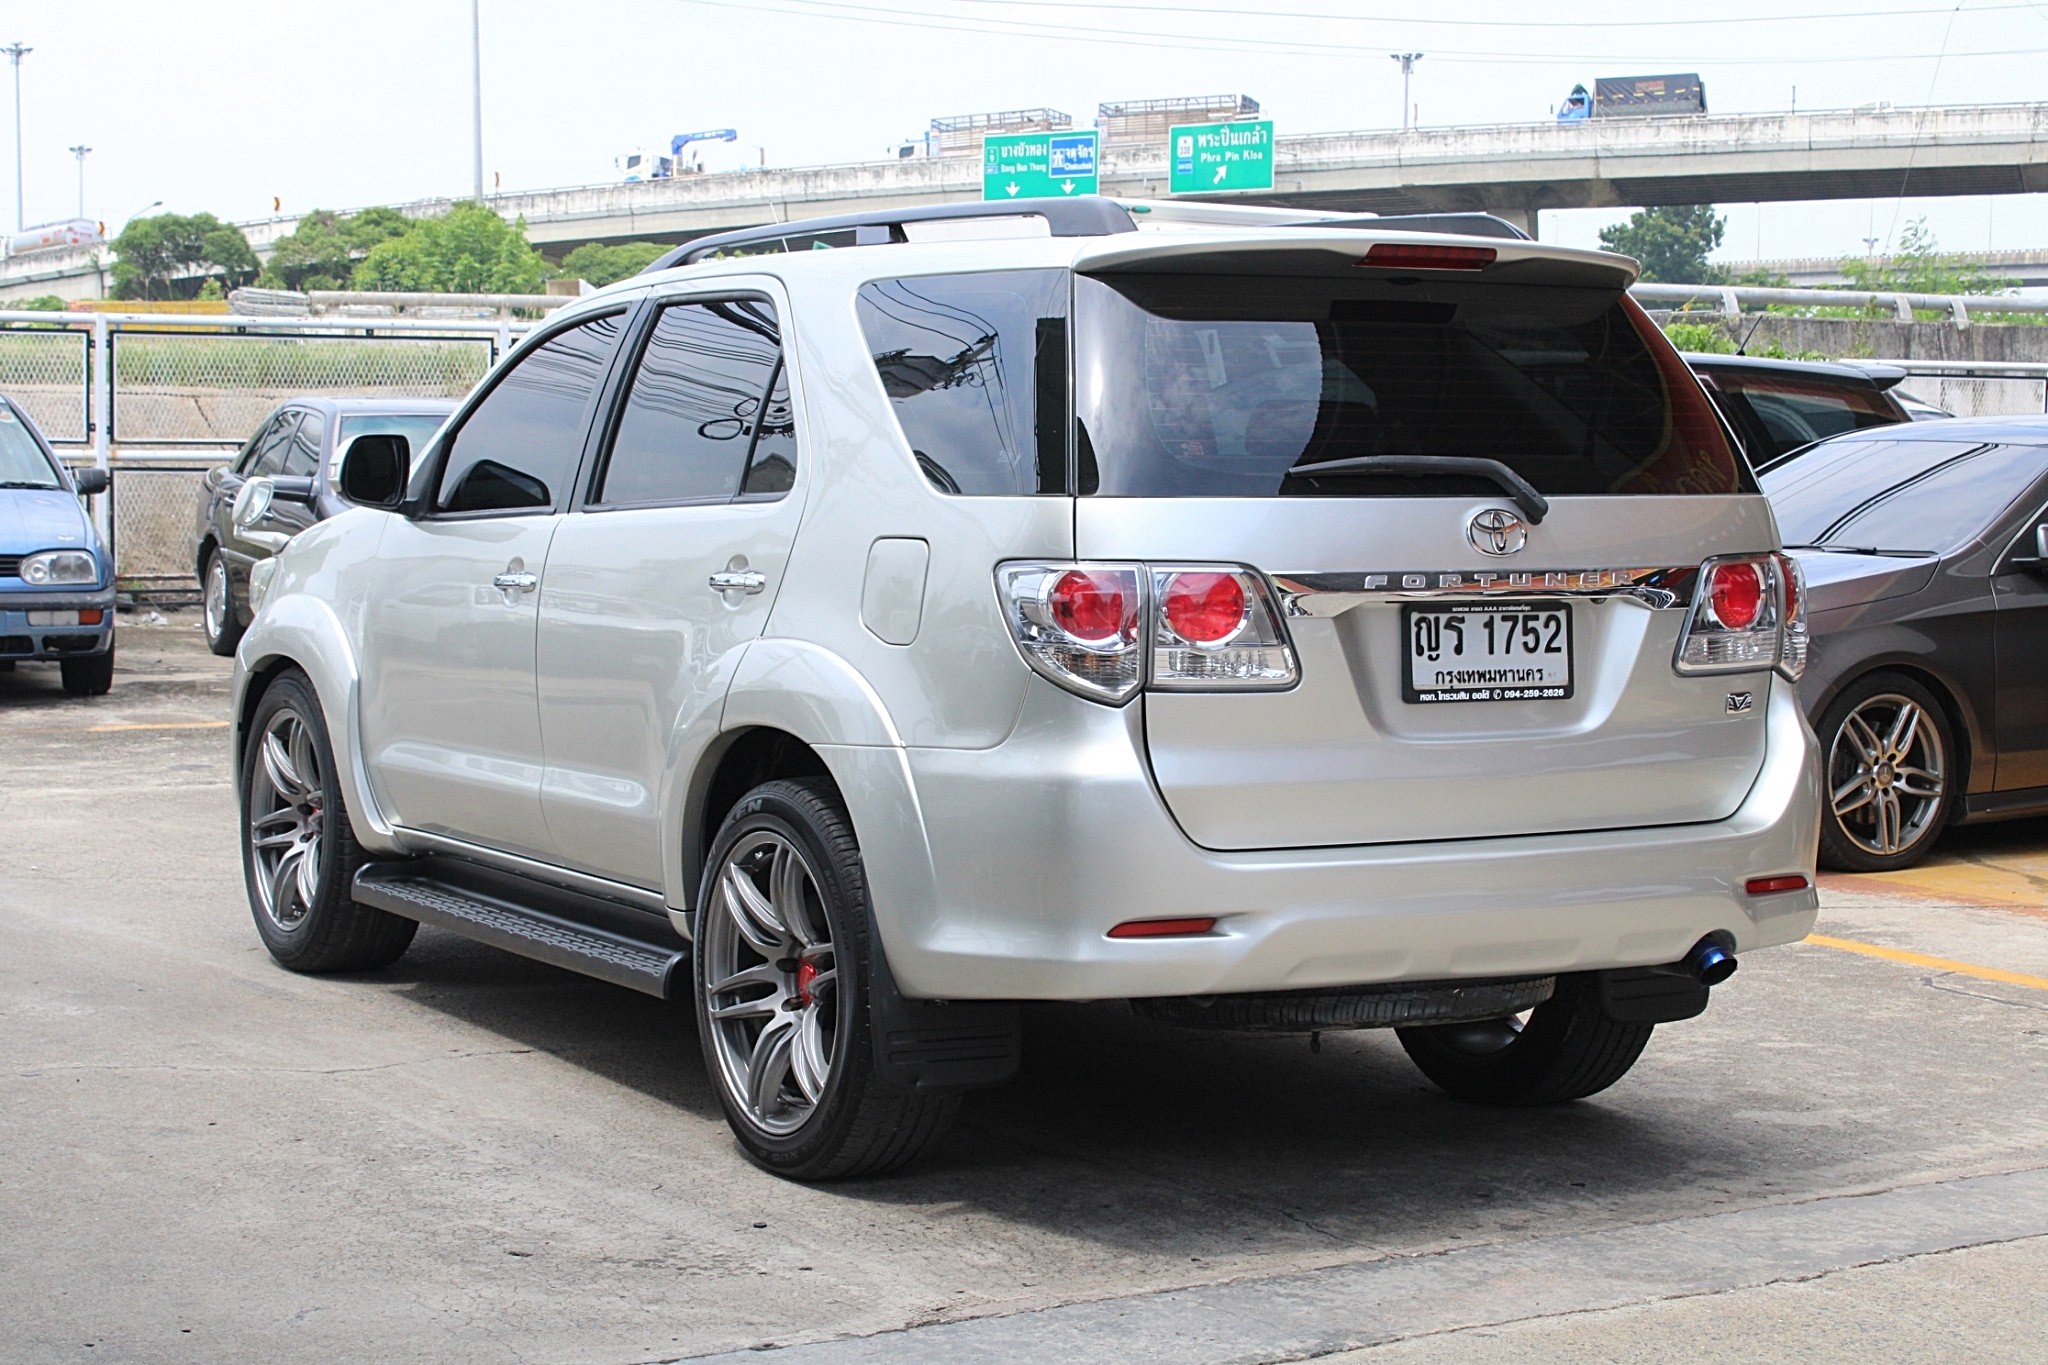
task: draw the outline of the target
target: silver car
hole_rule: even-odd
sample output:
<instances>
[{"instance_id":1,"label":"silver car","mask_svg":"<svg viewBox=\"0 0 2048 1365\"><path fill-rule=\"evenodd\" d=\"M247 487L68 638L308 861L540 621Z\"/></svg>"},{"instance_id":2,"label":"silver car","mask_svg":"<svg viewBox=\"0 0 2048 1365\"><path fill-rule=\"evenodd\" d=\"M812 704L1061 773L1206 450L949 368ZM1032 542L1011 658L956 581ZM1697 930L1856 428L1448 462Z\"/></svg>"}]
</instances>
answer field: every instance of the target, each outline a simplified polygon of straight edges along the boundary
<instances>
[{"instance_id":1,"label":"silver car","mask_svg":"<svg viewBox=\"0 0 2048 1365\"><path fill-rule=\"evenodd\" d=\"M345 454L340 486L358 508L306 530L255 574L260 608L237 653L234 739L249 897L265 945L296 971L366 970L396 960L422 922L693 1006L707 1064L743 1150L765 1169L807 1180L891 1170L931 1147L969 1088L1007 1079L1020 1053L1018 1001L1124 999L1174 1026L1308 1030L1391 1025L1423 1072L1455 1096L1500 1105L1570 1101L1607 1087L1635 1062L1656 1024L1697 1015L1740 951L1800 940L1814 921L1819 765L1793 685L1806 647L1795 566L1710 400L1626 293L1631 260L1534 244L1492 220L1418 221L1090 199L918 210L721 235L561 311L523 343L425 447L365 436Z\"/></svg>"}]
</instances>

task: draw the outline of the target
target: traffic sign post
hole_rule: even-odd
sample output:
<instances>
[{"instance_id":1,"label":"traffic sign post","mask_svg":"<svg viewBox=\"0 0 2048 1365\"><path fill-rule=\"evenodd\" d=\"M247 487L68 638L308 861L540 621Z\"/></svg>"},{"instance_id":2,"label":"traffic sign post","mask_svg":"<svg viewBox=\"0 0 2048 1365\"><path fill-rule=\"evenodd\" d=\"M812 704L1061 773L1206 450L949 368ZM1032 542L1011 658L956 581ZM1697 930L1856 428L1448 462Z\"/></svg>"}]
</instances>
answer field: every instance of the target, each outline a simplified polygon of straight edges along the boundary
<instances>
[{"instance_id":1,"label":"traffic sign post","mask_svg":"<svg viewBox=\"0 0 2048 1365\"><path fill-rule=\"evenodd\" d=\"M990 135L983 141L984 199L996 201L1040 197L1071 197L1098 193L1099 180L1098 133L1092 130Z\"/></svg>"},{"instance_id":2,"label":"traffic sign post","mask_svg":"<svg viewBox=\"0 0 2048 1365\"><path fill-rule=\"evenodd\" d=\"M1177 194L1270 190L1274 184L1274 123L1269 120L1174 126L1169 131L1169 192Z\"/></svg>"}]
</instances>

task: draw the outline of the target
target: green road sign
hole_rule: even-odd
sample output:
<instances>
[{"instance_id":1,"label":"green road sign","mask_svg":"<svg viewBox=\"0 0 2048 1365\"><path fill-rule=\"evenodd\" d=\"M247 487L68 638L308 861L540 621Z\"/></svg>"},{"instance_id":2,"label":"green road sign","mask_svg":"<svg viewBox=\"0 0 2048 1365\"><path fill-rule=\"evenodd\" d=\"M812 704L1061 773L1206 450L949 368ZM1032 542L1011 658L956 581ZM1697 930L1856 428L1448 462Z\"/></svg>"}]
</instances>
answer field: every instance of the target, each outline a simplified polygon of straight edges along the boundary
<instances>
[{"instance_id":1,"label":"green road sign","mask_svg":"<svg viewBox=\"0 0 2048 1365\"><path fill-rule=\"evenodd\" d=\"M984 172L983 199L996 201L1040 197L1068 197L1098 193L1097 133L1093 130L1065 131L987 136L983 143Z\"/></svg>"},{"instance_id":2,"label":"green road sign","mask_svg":"<svg viewBox=\"0 0 2048 1365\"><path fill-rule=\"evenodd\" d=\"M1274 125L1272 121L1247 121L1175 126L1169 130L1169 191L1174 194L1269 190L1274 186Z\"/></svg>"}]
</instances>

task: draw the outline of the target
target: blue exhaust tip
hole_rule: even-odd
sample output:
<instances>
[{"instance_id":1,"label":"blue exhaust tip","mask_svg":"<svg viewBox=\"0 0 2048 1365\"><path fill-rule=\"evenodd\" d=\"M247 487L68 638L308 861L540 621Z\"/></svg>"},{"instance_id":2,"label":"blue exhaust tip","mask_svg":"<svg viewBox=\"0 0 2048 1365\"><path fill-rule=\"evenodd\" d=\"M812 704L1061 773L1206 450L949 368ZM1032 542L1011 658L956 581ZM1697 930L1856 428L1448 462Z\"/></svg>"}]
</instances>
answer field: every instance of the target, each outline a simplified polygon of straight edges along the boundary
<instances>
[{"instance_id":1,"label":"blue exhaust tip","mask_svg":"<svg viewBox=\"0 0 2048 1365\"><path fill-rule=\"evenodd\" d=\"M1738 966L1737 959L1711 936L1697 943L1684 960L1685 969L1705 986L1711 987L1721 984L1734 974Z\"/></svg>"}]
</instances>

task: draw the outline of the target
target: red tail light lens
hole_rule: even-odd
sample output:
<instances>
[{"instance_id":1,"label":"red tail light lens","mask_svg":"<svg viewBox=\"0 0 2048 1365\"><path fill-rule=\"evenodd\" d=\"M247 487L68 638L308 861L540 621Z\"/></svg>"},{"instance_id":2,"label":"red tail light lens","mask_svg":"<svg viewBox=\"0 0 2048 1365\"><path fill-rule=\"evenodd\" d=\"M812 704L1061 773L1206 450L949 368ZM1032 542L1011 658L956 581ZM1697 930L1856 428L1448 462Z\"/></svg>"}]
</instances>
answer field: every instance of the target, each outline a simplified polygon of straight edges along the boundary
<instances>
[{"instance_id":1,"label":"red tail light lens","mask_svg":"<svg viewBox=\"0 0 2048 1365\"><path fill-rule=\"evenodd\" d=\"M1765 588L1761 566L1749 561L1730 561L1715 565L1709 590L1713 613L1721 625L1732 630L1747 630L1756 624L1763 608Z\"/></svg>"},{"instance_id":2,"label":"red tail light lens","mask_svg":"<svg viewBox=\"0 0 2048 1365\"><path fill-rule=\"evenodd\" d=\"M1196 645L1211 647L1223 645L1241 632L1247 619L1248 597L1233 573L1178 573L1168 578L1161 596L1161 609L1168 626L1183 640Z\"/></svg>"},{"instance_id":3,"label":"red tail light lens","mask_svg":"<svg viewBox=\"0 0 2048 1365\"><path fill-rule=\"evenodd\" d=\"M1047 594L1046 605L1055 625L1078 641L1090 644L1107 644L1134 633L1137 613L1137 583L1134 575L1091 572L1084 569L1072 569L1059 576Z\"/></svg>"},{"instance_id":4,"label":"red tail light lens","mask_svg":"<svg viewBox=\"0 0 2048 1365\"><path fill-rule=\"evenodd\" d=\"M1453 270L1478 270L1491 266L1499 255L1495 248L1387 242L1373 245L1358 265L1378 268Z\"/></svg>"}]
</instances>

